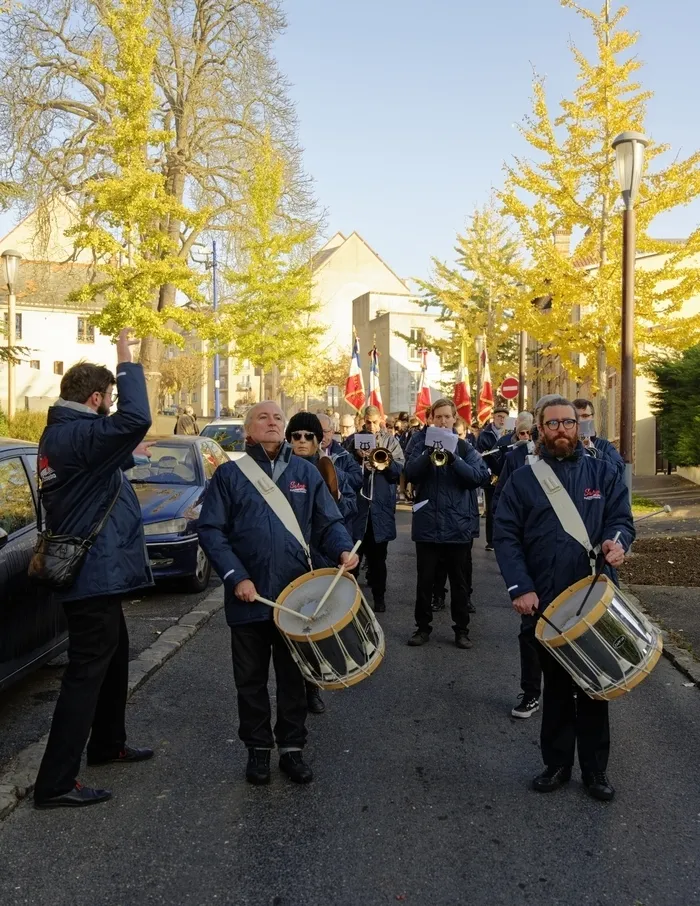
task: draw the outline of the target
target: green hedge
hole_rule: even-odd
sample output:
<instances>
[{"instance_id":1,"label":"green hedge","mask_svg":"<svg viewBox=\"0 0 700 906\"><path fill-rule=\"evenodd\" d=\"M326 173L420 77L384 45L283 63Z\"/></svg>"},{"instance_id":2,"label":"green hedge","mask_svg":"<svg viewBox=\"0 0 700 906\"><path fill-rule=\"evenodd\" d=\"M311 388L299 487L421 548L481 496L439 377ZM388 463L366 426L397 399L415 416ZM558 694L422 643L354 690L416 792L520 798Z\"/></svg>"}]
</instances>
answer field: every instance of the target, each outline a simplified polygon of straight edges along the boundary
<instances>
[{"instance_id":1,"label":"green hedge","mask_svg":"<svg viewBox=\"0 0 700 906\"><path fill-rule=\"evenodd\" d=\"M4 412L0 411L0 436L9 437L34 442L38 442L46 424L47 412L19 411L11 421L7 419Z\"/></svg>"},{"instance_id":2,"label":"green hedge","mask_svg":"<svg viewBox=\"0 0 700 906\"><path fill-rule=\"evenodd\" d=\"M696 466L700 464L700 345L690 348L677 357L657 360L650 368L658 388L654 394L654 411L659 421L662 449L665 457L675 466Z\"/></svg>"}]
</instances>

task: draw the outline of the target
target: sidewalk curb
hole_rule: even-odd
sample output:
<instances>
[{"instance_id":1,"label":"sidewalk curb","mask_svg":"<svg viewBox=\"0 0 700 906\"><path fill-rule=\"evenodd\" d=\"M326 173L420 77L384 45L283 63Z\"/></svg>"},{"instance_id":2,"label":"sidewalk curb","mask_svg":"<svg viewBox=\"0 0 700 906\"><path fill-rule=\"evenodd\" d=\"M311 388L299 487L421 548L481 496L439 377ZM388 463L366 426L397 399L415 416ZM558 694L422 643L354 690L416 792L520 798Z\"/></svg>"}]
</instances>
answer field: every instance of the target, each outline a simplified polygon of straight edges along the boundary
<instances>
[{"instance_id":1,"label":"sidewalk curb","mask_svg":"<svg viewBox=\"0 0 700 906\"><path fill-rule=\"evenodd\" d=\"M630 598L657 628L662 636L663 644L663 654L679 671L695 683L696 687L700 690L700 663L687 651L675 645L670 641L669 633L658 624L653 618L646 606L636 595L632 594L628 587L624 587L625 595Z\"/></svg>"},{"instance_id":2,"label":"sidewalk curb","mask_svg":"<svg viewBox=\"0 0 700 906\"><path fill-rule=\"evenodd\" d=\"M128 697L138 690L155 672L193 637L224 605L224 587L220 586L215 589L191 611L182 616L176 623L161 634L157 641L129 663ZM0 821L7 817L33 790L34 782L48 738L48 732L39 741L28 746L9 761L5 771L0 776Z\"/></svg>"}]
</instances>

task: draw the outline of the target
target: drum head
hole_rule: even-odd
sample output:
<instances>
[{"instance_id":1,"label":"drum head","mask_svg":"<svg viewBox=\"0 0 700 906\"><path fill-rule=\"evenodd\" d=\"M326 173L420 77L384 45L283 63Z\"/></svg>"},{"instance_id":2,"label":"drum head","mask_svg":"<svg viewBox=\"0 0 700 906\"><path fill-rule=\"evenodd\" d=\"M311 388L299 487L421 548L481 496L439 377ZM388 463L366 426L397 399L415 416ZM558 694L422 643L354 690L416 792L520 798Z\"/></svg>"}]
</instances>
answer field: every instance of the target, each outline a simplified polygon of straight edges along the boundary
<instances>
[{"instance_id":1,"label":"drum head","mask_svg":"<svg viewBox=\"0 0 700 906\"><path fill-rule=\"evenodd\" d=\"M568 639L575 638L579 627L582 632L586 630L586 623L596 622L603 613L612 596L615 587L606 576L601 576L591 590L592 576L583 579L571 586L554 600L545 610L545 615L558 629L540 620L537 626L537 636L543 641L550 643L562 638L565 633ZM590 590L590 594L580 615L576 613Z\"/></svg>"},{"instance_id":2,"label":"drum head","mask_svg":"<svg viewBox=\"0 0 700 906\"><path fill-rule=\"evenodd\" d=\"M346 624L359 606L359 596L356 584L352 577L343 574L337 583L322 610L313 622L303 622L290 614L277 610L275 614L275 622L283 632L291 637L307 637L312 639L316 636L328 634L333 628ZM299 613L309 616L313 614L323 595L337 574L337 569L324 569L315 571L299 578L289 585L278 599L279 603Z\"/></svg>"}]
</instances>

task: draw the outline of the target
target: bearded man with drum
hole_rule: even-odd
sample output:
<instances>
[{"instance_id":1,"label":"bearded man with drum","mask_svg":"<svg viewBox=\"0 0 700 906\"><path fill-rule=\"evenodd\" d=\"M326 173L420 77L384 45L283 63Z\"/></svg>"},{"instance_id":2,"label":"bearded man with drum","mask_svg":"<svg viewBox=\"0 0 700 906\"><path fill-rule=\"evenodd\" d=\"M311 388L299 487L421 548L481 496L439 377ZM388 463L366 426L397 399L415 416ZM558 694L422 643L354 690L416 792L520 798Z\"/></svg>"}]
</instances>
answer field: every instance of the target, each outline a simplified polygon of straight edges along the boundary
<instances>
[{"instance_id":1,"label":"bearded man with drum","mask_svg":"<svg viewBox=\"0 0 700 906\"><path fill-rule=\"evenodd\" d=\"M264 497L254 476L270 479L288 502L307 545L329 560L354 569L359 559L351 553L352 544L339 511L315 465L292 453L292 448L285 440L285 418L278 404L267 400L250 408L245 419L246 452L258 468L251 471L247 464L239 466L235 460L218 467L212 479L197 523L200 543L224 583L226 619L230 627L234 678L238 694L239 736L249 751L246 779L253 784L266 784L270 778L270 753L276 741L280 754L280 768L296 783L309 783L313 774L301 757L306 738L307 699L304 679L274 622L272 608L256 599L257 595L274 601L288 584L311 570L306 551L268 501L273 499L272 491ZM272 655L277 682L277 720L273 736L268 688L269 662Z\"/></svg>"},{"instance_id":2,"label":"bearded man with drum","mask_svg":"<svg viewBox=\"0 0 700 906\"><path fill-rule=\"evenodd\" d=\"M592 573L590 553L565 529L532 467L525 466L513 472L502 492L495 516L494 538L497 561L516 610L520 615L541 612L567 589ZM605 561L605 572L615 581L615 568L620 566L635 536L628 490L613 465L585 454L578 437L578 422L575 407L564 398L553 398L542 407L539 414L540 454L570 497L582 519L593 547L599 546ZM606 774L610 743L607 701L592 699L575 685L571 677L542 645L539 650L544 682L541 739L541 750L546 769L532 780L535 791L551 792L570 780L576 746L585 787L595 799L611 800L615 791Z\"/></svg>"}]
</instances>

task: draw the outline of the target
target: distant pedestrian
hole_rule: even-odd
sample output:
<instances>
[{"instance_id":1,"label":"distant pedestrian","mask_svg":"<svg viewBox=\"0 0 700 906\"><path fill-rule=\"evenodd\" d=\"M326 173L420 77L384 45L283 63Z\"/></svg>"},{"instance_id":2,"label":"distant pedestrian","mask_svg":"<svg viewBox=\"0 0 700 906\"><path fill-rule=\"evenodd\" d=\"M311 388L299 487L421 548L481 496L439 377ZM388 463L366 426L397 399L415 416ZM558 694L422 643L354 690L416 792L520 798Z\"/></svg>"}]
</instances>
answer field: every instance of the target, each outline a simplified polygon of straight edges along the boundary
<instances>
[{"instance_id":1,"label":"distant pedestrian","mask_svg":"<svg viewBox=\"0 0 700 906\"><path fill-rule=\"evenodd\" d=\"M193 407L186 406L183 414L179 416L174 431L174 435L198 435L200 433Z\"/></svg>"},{"instance_id":2,"label":"distant pedestrian","mask_svg":"<svg viewBox=\"0 0 700 906\"><path fill-rule=\"evenodd\" d=\"M125 713L128 680L129 640L121 603L124 596L153 583L145 542L140 506L131 484L123 478L123 470L134 465L133 453L149 455L147 445L141 443L151 423L143 366L132 363L128 331L122 330L117 341L118 364L116 377L105 367L83 362L70 368L61 380L61 398L49 409L47 426L40 440L38 457L41 497L47 529L54 534L88 538L107 513L107 520L97 535L72 586L57 593L63 604L69 632L68 665L64 673L47 745L36 780L34 798L36 809L91 805L111 798L111 791L82 786L76 780L86 742L88 765L144 761L154 755L151 748L133 748L126 744ZM110 417L109 412L116 399L115 383L118 391L117 412Z\"/></svg>"}]
</instances>

